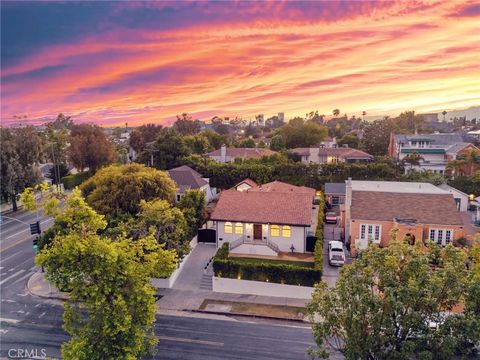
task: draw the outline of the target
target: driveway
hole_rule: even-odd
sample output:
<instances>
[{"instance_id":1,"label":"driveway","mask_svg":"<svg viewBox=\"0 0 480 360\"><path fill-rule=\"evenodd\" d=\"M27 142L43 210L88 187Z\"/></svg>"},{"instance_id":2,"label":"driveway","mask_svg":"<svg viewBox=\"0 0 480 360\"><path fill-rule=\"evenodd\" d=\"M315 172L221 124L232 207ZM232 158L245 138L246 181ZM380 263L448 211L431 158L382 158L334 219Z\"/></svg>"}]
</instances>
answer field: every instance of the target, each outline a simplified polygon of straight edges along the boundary
<instances>
[{"instance_id":1,"label":"driveway","mask_svg":"<svg viewBox=\"0 0 480 360\"><path fill-rule=\"evenodd\" d=\"M204 273L204 268L211 257L215 254L216 248L216 244L203 243L199 243L192 252L186 261L182 270L175 282L172 289L187 290L200 290L200 286Z\"/></svg>"},{"instance_id":2,"label":"driveway","mask_svg":"<svg viewBox=\"0 0 480 360\"><path fill-rule=\"evenodd\" d=\"M334 239L334 228L338 226L331 224L324 224L324 232L323 255L323 270L322 279L330 286L334 286L340 274L341 267L337 267L329 265L328 252L328 242ZM351 262L351 258L347 255L349 254L344 246L344 250L346 255L346 262L349 263Z\"/></svg>"}]
</instances>

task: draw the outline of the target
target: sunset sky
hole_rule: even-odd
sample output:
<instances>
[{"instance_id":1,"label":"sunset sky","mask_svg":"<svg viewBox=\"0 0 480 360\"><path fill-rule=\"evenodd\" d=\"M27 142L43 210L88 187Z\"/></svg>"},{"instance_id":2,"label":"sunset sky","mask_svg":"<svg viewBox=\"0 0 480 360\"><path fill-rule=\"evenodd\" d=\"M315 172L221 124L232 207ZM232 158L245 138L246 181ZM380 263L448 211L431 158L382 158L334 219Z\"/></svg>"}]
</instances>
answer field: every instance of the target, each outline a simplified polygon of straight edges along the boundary
<instances>
[{"instance_id":1,"label":"sunset sky","mask_svg":"<svg viewBox=\"0 0 480 360\"><path fill-rule=\"evenodd\" d=\"M204 121L215 115L251 117L262 112L267 117L283 111L287 119L314 110L329 115L335 107L343 113L359 115L364 109L370 115L396 114L411 109L422 112L458 109L480 104L480 1L383 2L350 1L336 2L189 2L2 2L1 9L1 116L2 124L17 123L38 123L61 112L72 116L75 120L93 122L103 125L158 123L170 123L177 113L188 112Z\"/></svg>"}]
</instances>

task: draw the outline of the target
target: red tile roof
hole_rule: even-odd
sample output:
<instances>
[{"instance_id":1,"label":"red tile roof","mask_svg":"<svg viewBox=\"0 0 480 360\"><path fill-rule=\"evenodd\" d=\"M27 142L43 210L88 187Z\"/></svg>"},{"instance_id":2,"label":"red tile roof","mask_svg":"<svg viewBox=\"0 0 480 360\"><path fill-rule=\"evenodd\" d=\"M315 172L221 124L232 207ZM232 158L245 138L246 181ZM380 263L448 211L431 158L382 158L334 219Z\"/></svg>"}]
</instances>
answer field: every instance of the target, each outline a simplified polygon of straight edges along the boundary
<instances>
[{"instance_id":1,"label":"red tile roof","mask_svg":"<svg viewBox=\"0 0 480 360\"><path fill-rule=\"evenodd\" d=\"M233 221L255 223L262 223L281 224L305 226L310 226L312 213L312 196L296 192L256 191L248 191L240 192L232 190L222 191L218 202L211 216L211 220L222 221Z\"/></svg>"},{"instance_id":2,"label":"red tile roof","mask_svg":"<svg viewBox=\"0 0 480 360\"><path fill-rule=\"evenodd\" d=\"M241 181L234 186L234 188L236 188L240 185L242 184L246 184L252 187L253 188L258 186L258 184L249 178L248 178Z\"/></svg>"},{"instance_id":3,"label":"red tile roof","mask_svg":"<svg viewBox=\"0 0 480 360\"><path fill-rule=\"evenodd\" d=\"M282 182L278 181L272 181L274 182L267 183L254 188L248 190L251 192L259 191L260 192L274 192L291 193L304 194L308 195L312 197L315 196L315 189L302 186L297 186Z\"/></svg>"},{"instance_id":4,"label":"red tile roof","mask_svg":"<svg viewBox=\"0 0 480 360\"><path fill-rule=\"evenodd\" d=\"M418 223L440 225L462 225L462 220L456 206L454 198L451 194L432 194L410 193L377 192L373 191L353 191L352 195L351 216L352 220L366 220L393 221L394 218L415 219Z\"/></svg>"}]
</instances>

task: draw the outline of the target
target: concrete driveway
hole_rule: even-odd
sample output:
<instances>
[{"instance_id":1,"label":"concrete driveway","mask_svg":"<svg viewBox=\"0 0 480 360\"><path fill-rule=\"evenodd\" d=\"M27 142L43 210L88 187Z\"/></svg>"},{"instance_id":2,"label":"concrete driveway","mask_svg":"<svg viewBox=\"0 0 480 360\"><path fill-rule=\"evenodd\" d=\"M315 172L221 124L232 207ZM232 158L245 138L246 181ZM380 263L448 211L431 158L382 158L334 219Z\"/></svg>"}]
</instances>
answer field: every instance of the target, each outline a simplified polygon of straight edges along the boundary
<instances>
[{"instance_id":1,"label":"concrete driveway","mask_svg":"<svg viewBox=\"0 0 480 360\"><path fill-rule=\"evenodd\" d=\"M204 275L204 268L208 261L215 253L216 249L216 245L207 243L199 243L192 252L188 258L181 272L175 282L173 286L174 289L185 290L200 290L200 286Z\"/></svg>"},{"instance_id":2,"label":"concrete driveway","mask_svg":"<svg viewBox=\"0 0 480 360\"><path fill-rule=\"evenodd\" d=\"M329 224L324 224L324 232L323 255L323 270L322 279L330 286L334 286L340 274L341 267L337 267L329 265L328 252L328 242L334 239L334 229L337 225ZM351 258L348 255L348 253L344 245L344 249L346 256L346 262L349 263L351 262Z\"/></svg>"}]
</instances>

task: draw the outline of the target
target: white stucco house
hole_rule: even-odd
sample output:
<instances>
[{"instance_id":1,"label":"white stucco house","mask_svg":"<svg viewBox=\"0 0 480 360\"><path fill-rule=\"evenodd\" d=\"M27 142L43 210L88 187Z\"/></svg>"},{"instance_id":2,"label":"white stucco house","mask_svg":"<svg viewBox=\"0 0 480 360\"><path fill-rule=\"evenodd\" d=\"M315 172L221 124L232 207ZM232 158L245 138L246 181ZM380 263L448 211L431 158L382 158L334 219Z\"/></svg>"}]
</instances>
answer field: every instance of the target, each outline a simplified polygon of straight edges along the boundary
<instances>
[{"instance_id":1,"label":"white stucco house","mask_svg":"<svg viewBox=\"0 0 480 360\"><path fill-rule=\"evenodd\" d=\"M210 219L213 223L216 231L216 241L217 247L221 247L224 243L229 243L230 253L276 256L281 252L303 253L307 252L307 237L313 233L317 215L318 208L313 205L315 190L311 188L296 186L276 181L242 191L233 189L222 192Z\"/></svg>"},{"instance_id":2,"label":"white stucco house","mask_svg":"<svg viewBox=\"0 0 480 360\"><path fill-rule=\"evenodd\" d=\"M206 202L207 204L215 198L216 194L216 189L210 187L209 178L203 178L201 174L189 167L184 165L173 169L168 170L168 174L177 185L176 201L180 201L183 196L187 190L191 190L195 189L203 191L205 195Z\"/></svg>"},{"instance_id":3,"label":"white stucco house","mask_svg":"<svg viewBox=\"0 0 480 360\"><path fill-rule=\"evenodd\" d=\"M453 195L457 208L460 212L465 212L468 210L469 200L469 195L445 183L440 185L437 187Z\"/></svg>"}]
</instances>

